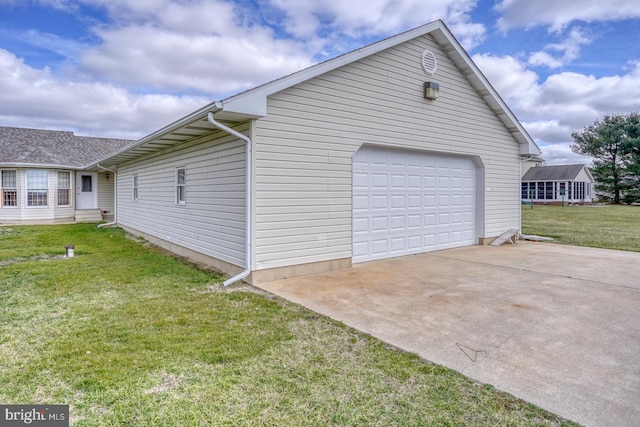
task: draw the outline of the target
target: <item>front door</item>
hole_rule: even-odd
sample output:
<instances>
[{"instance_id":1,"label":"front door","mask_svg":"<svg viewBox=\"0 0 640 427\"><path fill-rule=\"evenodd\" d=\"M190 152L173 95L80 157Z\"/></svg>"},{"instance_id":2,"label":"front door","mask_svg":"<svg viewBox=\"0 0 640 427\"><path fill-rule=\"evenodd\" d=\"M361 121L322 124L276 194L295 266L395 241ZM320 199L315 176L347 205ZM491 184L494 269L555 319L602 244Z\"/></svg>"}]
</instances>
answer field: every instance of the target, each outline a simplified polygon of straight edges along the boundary
<instances>
[{"instance_id":1,"label":"front door","mask_svg":"<svg viewBox=\"0 0 640 427\"><path fill-rule=\"evenodd\" d=\"M76 177L76 209L97 209L97 192L98 176L96 172L77 172Z\"/></svg>"}]
</instances>

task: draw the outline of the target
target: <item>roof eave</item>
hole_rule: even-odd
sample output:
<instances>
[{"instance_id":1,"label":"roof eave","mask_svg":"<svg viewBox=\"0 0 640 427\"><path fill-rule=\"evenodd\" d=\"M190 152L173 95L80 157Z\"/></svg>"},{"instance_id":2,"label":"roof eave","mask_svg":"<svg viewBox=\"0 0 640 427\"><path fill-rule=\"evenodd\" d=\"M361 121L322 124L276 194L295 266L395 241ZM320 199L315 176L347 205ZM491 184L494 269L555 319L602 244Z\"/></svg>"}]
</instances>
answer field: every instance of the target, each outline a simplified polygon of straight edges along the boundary
<instances>
[{"instance_id":1,"label":"roof eave","mask_svg":"<svg viewBox=\"0 0 640 427\"><path fill-rule=\"evenodd\" d=\"M220 101L216 101L160 129L108 156L86 167L95 167L99 164L112 165L136 157L137 153L148 152L151 144L157 143L163 137L206 117L209 112L214 112L219 119L233 121L248 120L267 116L267 100L268 96L376 53L429 33L443 48L470 81L473 86L512 134L519 145L519 153L523 156L539 156L541 152L538 146L468 55L443 22L438 20L334 58Z\"/></svg>"},{"instance_id":2,"label":"roof eave","mask_svg":"<svg viewBox=\"0 0 640 427\"><path fill-rule=\"evenodd\" d=\"M35 163L30 163L13 162L9 163L0 163L0 168L28 168L57 169L61 169L80 170L84 169L82 166L76 165L75 166L59 164Z\"/></svg>"},{"instance_id":3,"label":"roof eave","mask_svg":"<svg viewBox=\"0 0 640 427\"><path fill-rule=\"evenodd\" d=\"M173 132L177 132L193 123L206 118L208 113L212 112L216 113L222 111L223 107L222 102L215 101L186 116L122 148L116 152L104 157L93 163L83 166L84 169L88 169L105 166L114 166L114 165L135 157L137 152L148 152L153 150L152 144L158 145L158 141L169 135ZM223 119L246 117L239 114L229 113ZM171 141L164 145L171 145Z\"/></svg>"}]
</instances>

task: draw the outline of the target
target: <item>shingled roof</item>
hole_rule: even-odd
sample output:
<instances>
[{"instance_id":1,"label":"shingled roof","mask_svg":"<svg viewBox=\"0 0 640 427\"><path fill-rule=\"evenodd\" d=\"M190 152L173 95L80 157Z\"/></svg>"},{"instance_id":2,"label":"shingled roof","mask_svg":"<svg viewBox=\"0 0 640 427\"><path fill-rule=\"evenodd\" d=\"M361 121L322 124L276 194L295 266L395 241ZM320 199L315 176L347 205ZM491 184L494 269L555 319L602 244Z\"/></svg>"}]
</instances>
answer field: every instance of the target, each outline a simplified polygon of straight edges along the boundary
<instances>
[{"instance_id":1,"label":"shingled roof","mask_svg":"<svg viewBox=\"0 0 640 427\"><path fill-rule=\"evenodd\" d=\"M72 132L9 127L0 127L0 165L37 165L76 168L87 166L133 142L132 140L77 136Z\"/></svg>"},{"instance_id":2,"label":"shingled roof","mask_svg":"<svg viewBox=\"0 0 640 427\"><path fill-rule=\"evenodd\" d=\"M565 165L543 166L533 167L528 170L522 178L522 181L571 181L576 179L580 173L586 166L582 164L577 164L573 165Z\"/></svg>"}]
</instances>

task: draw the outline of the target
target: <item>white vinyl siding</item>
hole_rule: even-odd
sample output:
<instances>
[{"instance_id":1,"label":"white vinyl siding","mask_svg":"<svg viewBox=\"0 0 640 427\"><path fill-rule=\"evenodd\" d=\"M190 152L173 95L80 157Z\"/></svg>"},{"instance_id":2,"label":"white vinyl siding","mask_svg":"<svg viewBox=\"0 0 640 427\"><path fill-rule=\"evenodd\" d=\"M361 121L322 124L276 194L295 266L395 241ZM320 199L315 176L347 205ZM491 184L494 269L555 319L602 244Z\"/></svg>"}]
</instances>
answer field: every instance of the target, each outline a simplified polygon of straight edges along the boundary
<instances>
[{"instance_id":1,"label":"white vinyl siding","mask_svg":"<svg viewBox=\"0 0 640 427\"><path fill-rule=\"evenodd\" d=\"M11 178L6 178L13 185L15 176L16 206L0 208L0 222L8 224L40 224L49 224L73 221L74 216L73 199L71 194L70 206L58 206L58 191L59 187L58 174L67 172L71 174L70 188L73 188L73 172L50 169L31 169L17 168L12 170L3 169L3 171L11 171ZM41 206L28 206L29 199L33 204L41 204ZM62 185L66 187L67 183L63 180Z\"/></svg>"},{"instance_id":2,"label":"white vinyl siding","mask_svg":"<svg viewBox=\"0 0 640 427\"><path fill-rule=\"evenodd\" d=\"M114 182L115 178L113 172L100 172L98 175L98 207L103 213L103 219L110 221L114 219Z\"/></svg>"},{"instance_id":3,"label":"white vinyl siding","mask_svg":"<svg viewBox=\"0 0 640 427\"><path fill-rule=\"evenodd\" d=\"M518 144L499 119L430 36L424 36L345 66L273 95L268 98L268 116L257 121L255 152L255 268L260 269L352 257L352 156L364 144L406 148L478 157L481 162L479 183L484 206L478 206L478 233L480 237L496 236L510 228L519 228L520 197L520 168ZM438 59L438 72L433 76L425 76L420 65L420 54L426 49L432 50ZM421 95L425 80L440 83L440 98L428 102Z\"/></svg>"},{"instance_id":4,"label":"white vinyl siding","mask_svg":"<svg viewBox=\"0 0 640 427\"><path fill-rule=\"evenodd\" d=\"M197 139L137 160L133 163L118 168L118 223L122 225L237 266L244 266L245 260L245 142L221 132ZM188 186L188 202L185 206L176 204L177 180L176 164L183 165L187 172L186 179ZM139 191L137 203L131 200L132 177L135 173L143 184ZM236 129L247 132L247 127Z\"/></svg>"}]
</instances>

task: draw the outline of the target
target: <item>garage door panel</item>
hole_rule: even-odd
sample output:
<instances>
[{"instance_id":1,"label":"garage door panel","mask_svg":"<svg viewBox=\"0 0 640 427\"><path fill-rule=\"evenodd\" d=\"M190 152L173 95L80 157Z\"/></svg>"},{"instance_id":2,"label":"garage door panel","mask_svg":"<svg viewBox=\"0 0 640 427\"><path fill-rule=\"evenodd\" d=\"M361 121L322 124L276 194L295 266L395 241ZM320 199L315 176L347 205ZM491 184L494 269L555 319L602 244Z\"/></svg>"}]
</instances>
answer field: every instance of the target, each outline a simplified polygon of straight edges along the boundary
<instances>
[{"instance_id":1,"label":"garage door panel","mask_svg":"<svg viewBox=\"0 0 640 427\"><path fill-rule=\"evenodd\" d=\"M391 195L391 209L404 209L407 207L406 200L407 195Z\"/></svg>"},{"instance_id":2,"label":"garage door panel","mask_svg":"<svg viewBox=\"0 0 640 427\"><path fill-rule=\"evenodd\" d=\"M403 215L396 215L391 217L391 230L403 230L405 229L405 225L406 217Z\"/></svg>"},{"instance_id":3,"label":"garage door panel","mask_svg":"<svg viewBox=\"0 0 640 427\"><path fill-rule=\"evenodd\" d=\"M354 218L353 223L353 232L355 233L362 232L366 233L369 229L368 223L368 219L369 218L366 217L362 218Z\"/></svg>"},{"instance_id":4,"label":"garage door panel","mask_svg":"<svg viewBox=\"0 0 640 427\"><path fill-rule=\"evenodd\" d=\"M409 151L364 147L354 156L353 215L353 262L361 262L472 244L476 242L476 190L475 167L471 159Z\"/></svg>"}]
</instances>

